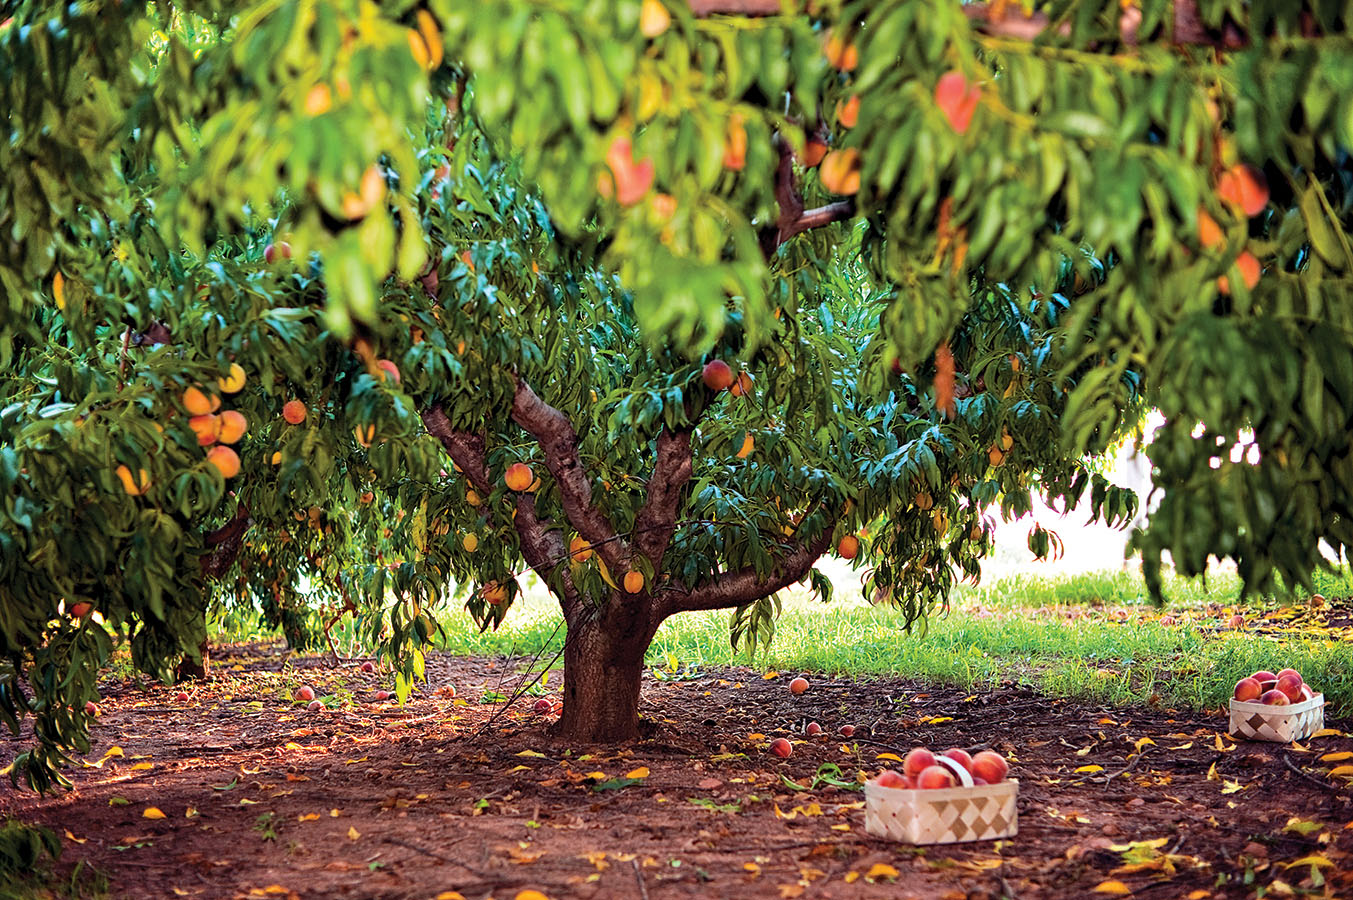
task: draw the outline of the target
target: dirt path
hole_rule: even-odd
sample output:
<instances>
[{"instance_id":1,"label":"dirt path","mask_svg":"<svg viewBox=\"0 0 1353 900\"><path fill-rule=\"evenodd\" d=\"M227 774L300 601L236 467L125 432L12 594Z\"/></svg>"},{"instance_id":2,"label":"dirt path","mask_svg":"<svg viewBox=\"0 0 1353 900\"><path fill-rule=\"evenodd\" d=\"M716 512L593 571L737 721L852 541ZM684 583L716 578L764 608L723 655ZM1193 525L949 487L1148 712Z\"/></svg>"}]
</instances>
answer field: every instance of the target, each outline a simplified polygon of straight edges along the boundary
<instances>
[{"instance_id":1,"label":"dirt path","mask_svg":"<svg viewBox=\"0 0 1353 900\"><path fill-rule=\"evenodd\" d=\"M84 859L109 876L113 897L433 898L444 892L509 900L527 888L560 898L1031 898L1113 896L1093 889L1116 880L1138 897L1248 897L1275 881L1317 897L1353 897L1353 791L1320 756L1353 749L1353 740L1341 734L1314 739L1306 750L1228 741L1223 717L1150 708L1110 709L1053 701L1015 687L972 695L902 679L855 681L814 677L811 691L795 699L785 688L791 673L766 681L754 670L712 670L690 680L648 681L645 711L656 721L651 738L621 750L567 747L550 742L528 696L507 712L480 699L514 687L513 665L502 660L431 657L428 685L403 707L371 700L391 679L309 659L289 660L255 646L225 659L218 679L192 690L189 703L175 703L172 689L109 685L87 768L74 769L75 791L46 799L4 788L0 814L69 831L63 870ZM795 791L784 779L805 785L824 763L875 773L878 753L903 752L913 745L994 747L1011 756L1020 782L1020 834L1009 841L913 849L865 835L860 793L829 787ZM304 683L341 708L309 713L288 698ZM764 748L777 735L795 740L793 757L779 761ZM868 727L868 739L845 742L835 731L844 723ZM811 718L829 733L809 741L801 731Z\"/></svg>"}]
</instances>

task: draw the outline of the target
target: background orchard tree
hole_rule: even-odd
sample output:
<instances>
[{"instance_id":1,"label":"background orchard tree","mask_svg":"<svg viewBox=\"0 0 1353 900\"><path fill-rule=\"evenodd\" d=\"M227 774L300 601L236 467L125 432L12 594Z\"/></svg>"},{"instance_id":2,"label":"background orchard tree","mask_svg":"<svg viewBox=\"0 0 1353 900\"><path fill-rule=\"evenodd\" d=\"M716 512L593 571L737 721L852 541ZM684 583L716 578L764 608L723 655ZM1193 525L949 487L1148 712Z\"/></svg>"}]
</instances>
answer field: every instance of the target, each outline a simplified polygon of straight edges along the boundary
<instances>
[{"instance_id":1,"label":"background orchard tree","mask_svg":"<svg viewBox=\"0 0 1353 900\"><path fill-rule=\"evenodd\" d=\"M1353 63L1344 4L1064 0L1024 7L925 0L789 5L751 0L622 3L369 5L332 0L237 9L204 3L10 4L0 27L0 165L0 390L0 577L0 711L12 727L33 712L38 742L13 772L46 787L63 747L83 747L83 707L114 636L129 639L137 666L163 675L183 653L197 660L211 603L254 604L304 640L306 594L360 612L367 637L416 676L435 605L454 584L474 589L469 608L487 625L502 619L523 566L533 567L560 598L569 627L564 735L608 739L632 735L639 661L657 623L680 609L734 608L736 633L765 636L778 588L803 578L838 539L876 521L858 559L875 567L872 586L921 616L983 547L975 511L996 499L1017 512L1034 489L1075 499L1092 481L1081 459L1109 445L1150 404L1167 415L1152 456L1166 497L1138 541L1151 573L1166 549L1184 573L1200 572L1210 554L1235 557L1250 589L1309 579L1322 539L1341 551L1350 539L1349 173ZM715 358L753 379L738 395L705 386L704 366ZM1098 484L1098 512L1122 520L1132 502ZM531 467L526 491L504 481L511 464ZM1256 453L1233 452L1241 427L1253 428Z\"/></svg>"}]
</instances>

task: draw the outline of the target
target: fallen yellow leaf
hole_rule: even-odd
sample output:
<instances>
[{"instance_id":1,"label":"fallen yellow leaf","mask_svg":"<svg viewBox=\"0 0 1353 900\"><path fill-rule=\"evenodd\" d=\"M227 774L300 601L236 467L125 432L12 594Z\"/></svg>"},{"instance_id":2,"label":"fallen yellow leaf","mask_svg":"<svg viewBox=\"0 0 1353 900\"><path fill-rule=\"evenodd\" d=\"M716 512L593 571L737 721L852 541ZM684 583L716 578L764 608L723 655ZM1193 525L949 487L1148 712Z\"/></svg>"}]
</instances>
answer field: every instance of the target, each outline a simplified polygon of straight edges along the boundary
<instances>
[{"instance_id":1,"label":"fallen yellow leaf","mask_svg":"<svg viewBox=\"0 0 1353 900\"><path fill-rule=\"evenodd\" d=\"M351 825L348 830L347 835L349 839L355 841L361 836L359 832Z\"/></svg>"},{"instance_id":2,"label":"fallen yellow leaf","mask_svg":"<svg viewBox=\"0 0 1353 900\"><path fill-rule=\"evenodd\" d=\"M1103 767L1096 764L1091 764L1079 767L1074 770L1077 773L1093 773L1103 771Z\"/></svg>"},{"instance_id":3,"label":"fallen yellow leaf","mask_svg":"<svg viewBox=\"0 0 1353 900\"><path fill-rule=\"evenodd\" d=\"M317 821L321 816L317 813L312 813L308 814L304 814L298 815L298 822L302 822Z\"/></svg>"},{"instance_id":4,"label":"fallen yellow leaf","mask_svg":"<svg viewBox=\"0 0 1353 900\"><path fill-rule=\"evenodd\" d=\"M901 873L894 867L884 863L875 863L868 871L865 875L866 880L871 881L883 878L887 878L892 879L898 877Z\"/></svg>"},{"instance_id":5,"label":"fallen yellow leaf","mask_svg":"<svg viewBox=\"0 0 1353 900\"><path fill-rule=\"evenodd\" d=\"M1320 761L1331 762L1336 762L1353 759L1353 752L1344 751L1325 754L1320 757Z\"/></svg>"},{"instance_id":6,"label":"fallen yellow leaf","mask_svg":"<svg viewBox=\"0 0 1353 900\"><path fill-rule=\"evenodd\" d=\"M844 881L847 883L853 883L860 878L860 873L856 871L849 871L844 877Z\"/></svg>"},{"instance_id":7,"label":"fallen yellow leaf","mask_svg":"<svg viewBox=\"0 0 1353 900\"><path fill-rule=\"evenodd\" d=\"M466 900L461 893L454 891L445 891L438 894L433 900Z\"/></svg>"},{"instance_id":8,"label":"fallen yellow leaf","mask_svg":"<svg viewBox=\"0 0 1353 900\"><path fill-rule=\"evenodd\" d=\"M1115 880L1108 880L1101 883L1092 889L1095 892L1113 895L1131 895L1131 890L1123 882Z\"/></svg>"},{"instance_id":9,"label":"fallen yellow leaf","mask_svg":"<svg viewBox=\"0 0 1353 900\"><path fill-rule=\"evenodd\" d=\"M166 818L165 814L156 807L151 806L144 810L142 814L143 818L155 820Z\"/></svg>"},{"instance_id":10,"label":"fallen yellow leaf","mask_svg":"<svg viewBox=\"0 0 1353 900\"><path fill-rule=\"evenodd\" d=\"M1199 889L1188 894L1186 900L1205 900L1211 896L1211 892L1204 889Z\"/></svg>"},{"instance_id":11,"label":"fallen yellow leaf","mask_svg":"<svg viewBox=\"0 0 1353 900\"><path fill-rule=\"evenodd\" d=\"M901 757L893 753L887 752L876 754L876 759L881 760L887 760L899 762L903 761Z\"/></svg>"},{"instance_id":12,"label":"fallen yellow leaf","mask_svg":"<svg viewBox=\"0 0 1353 900\"><path fill-rule=\"evenodd\" d=\"M130 767L132 771L141 771L153 769L153 764L148 762L139 762Z\"/></svg>"},{"instance_id":13,"label":"fallen yellow leaf","mask_svg":"<svg viewBox=\"0 0 1353 900\"><path fill-rule=\"evenodd\" d=\"M523 750L516 754L518 757L540 758L544 758L546 754L531 750Z\"/></svg>"},{"instance_id":14,"label":"fallen yellow leaf","mask_svg":"<svg viewBox=\"0 0 1353 900\"><path fill-rule=\"evenodd\" d=\"M87 842L88 838L78 838L68 829L64 831L66 838L78 844L83 844Z\"/></svg>"},{"instance_id":15,"label":"fallen yellow leaf","mask_svg":"<svg viewBox=\"0 0 1353 900\"><path fill-rule=\"evenodd\" d=\"M1341 765L1343 766L1338 766L1331 770L1330 775L1340 777L1353 777L1353 765Z\"/></svg>"},{"instance_id":16,"label":"fallen yellow leaf","mask_svg":"<svg viewBox=\"0 0 1353 900\"><path fill-rule=\"evenodd\" d=\"M743 869L755 876L759 875L761 871L760 866L754 862L748 862L743 864Z\"/></svg>"},{"instance_id":17,"label":"fallen yellow leaf","mask_svg":"<svg viewBox=\"0 0 1353 900\"><path fill-rule=\"evenodd\" d=\"M651 771L646 767L641 766L625 774L625 777L631 779L642 779L648 777Z\"/></svg>"},{"instance_id":18,"label":"fallen yellow leaf","mask_svg":"<svg viewBox=\"0 0 1353 900\"><path fill-rule=\"evenodd\" d=\"M1334 866L1333 862L1321 854L1312 854L1285 864L1286 869L1305 865L1323 868Z\"/></svg>"},{"instance_id":19,"label":"fallen yellow leaf","mask_svg":"<svg viewBox=\"0 0 1353 900\"><path fill-rule=\"evenodd\" d=\"M541 892L533 889L527 889L517 893L515 900L550 900L547 896Z\"/></svg>"}]
</instances>

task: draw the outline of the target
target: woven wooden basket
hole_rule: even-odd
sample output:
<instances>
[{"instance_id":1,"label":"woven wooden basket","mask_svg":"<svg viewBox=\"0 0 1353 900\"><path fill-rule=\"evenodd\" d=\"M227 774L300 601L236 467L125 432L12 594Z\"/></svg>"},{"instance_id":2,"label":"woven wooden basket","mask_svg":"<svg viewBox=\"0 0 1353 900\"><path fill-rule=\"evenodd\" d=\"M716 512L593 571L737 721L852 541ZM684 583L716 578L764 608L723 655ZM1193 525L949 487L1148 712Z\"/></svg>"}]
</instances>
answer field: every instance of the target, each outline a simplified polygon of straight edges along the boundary
<instances>
[{"instance_id":1,"label":"woven wooden basket","mask_svg":"<svg viewBox=\"0 0 1353 900\"><path fill-rule=\"evenodd\" d=\"M1230 713L1229 730L1231 735L1252 740L1285 743L1303 740L1324 727L1324 694L1315 694L1313 698L1285 706L1272 706L1257 702L1230 700Z\"/></svg>"},{"instance_id":2,"label":"woven wooden basket","mask_svg":"<svg viewBox=\"0 0 1353 900\"><path fill-rule=\"evenodd\" d=\"M955 761L940 756L937 760L955 772L962 786L944 789L907 789L883 787L872 781L866 782L866 831L872 835L910 844L941 844L995 839L1013 836L1017 833L1017 808L1018 782L1009 780L993 785L974 785L968 771Z\"/></svg>"}]
</instances>

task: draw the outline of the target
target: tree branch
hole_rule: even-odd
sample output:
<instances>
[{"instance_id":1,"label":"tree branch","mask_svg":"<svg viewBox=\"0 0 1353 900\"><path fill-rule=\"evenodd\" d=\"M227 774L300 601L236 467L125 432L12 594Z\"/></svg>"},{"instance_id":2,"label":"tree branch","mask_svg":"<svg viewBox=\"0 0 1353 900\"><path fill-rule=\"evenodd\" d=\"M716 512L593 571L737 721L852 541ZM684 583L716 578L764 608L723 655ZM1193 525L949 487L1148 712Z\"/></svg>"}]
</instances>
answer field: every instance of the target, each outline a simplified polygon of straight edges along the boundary
<instances>
[{"instance_id":1,"label":"tree branch","mask_svg":"<svg viewBox=\"0 0 1353 900\"><path fill-rule=\"evenodd\" d=\"M670 590L663 593L663 617L679 612L733 608L755 602L803 579L831 544L835 522L834 518L816 539L807 544L800 544L787 555L780 559L772 575L766 579L750 567L722 574L709 584L688 591Z\"/></svg>"},{"instance_id":2,"label":"tree branch","mask_svg":"<svg viewBox=\"0 0 1353 900\"><path fill-rule=\"evenodd\" d=\"M672 431L664 428L656 440L656 458L652 474L648 482L646 500L636 519L633 534L637 548L651 563L655 571L660 571L662 559L676 527L683 487L689 482L693 469L690 430Z\"/></svg>"},{"instance_id":3,"label":"tree branch","mask_svg":"<svg viewBox=\"0 0 1353 900\"><path fill-rule=\"evenodd\" d=\"M243 537L251 522L249 506L240 500L231 521L205 535L204 542L211 550L201 558L200 567L203 574L210 578L219 578L225 574L237 558L242 547Z\"/></svg>"},{"instance_id":4,"label":"tree branch","mask_svg":"<svg viewBox=\"0 0 1353 900\"><path fill-rule=\"evenodd\" d=\"M513 518L513 526L520 537L523 558L544 582L551 584L554 571L567 556L561 533L541 520L536 510L534 495L522 493L516 496L517 515ZM421 416L428 433L439 440L448 454L477 490L486 496L490 493L492 486L485 462L485 441L481 436L454 429L440 404L424 409ZM560 598L566 614L578 606L579 595L566 567L562 574L563 589Z\"/></svg>"},{"instance_id":5,"label":"tree branch","mask_svg":"<svg viewBox=\"0 0 1353 900\"><path fill-rule=\"evenodd\" d=\"M791 238L808 230L852 217L855 212L854 199L848 198L806 211L803 200L794 176L792 150L786 140L778 135L774 138L779 155L775 180L775 194L779 210L775 226L764 229L761 234L761 242L764 255L770 257L778 247Z\"/></svg>"},{"instance_id":6,"label":"tree branch","mask_svg":"<svg viewBox=\"0 0 1353 900\"><path fill-rule=\"evenodd\" d=\"M545 464L559 487L563 507L567 518L582 538L593 545L610 570L619 577L628 570L631 550L626 542L618 540L612 523L592 502L590 481L579 455L579 438L568 417L541 399L521 377L517 376L512 413L513 420L535 438L543 453Z\"/></svg>"},{"instance_id":7,"label":"tree branch","mask_svg":"<svg viewBox=\"0 0 1353 900\"><path fill-rule=\"evenodd\" d=\"M781 0L687 0L692 14L696 18L704 18L718 14L752 17L760 17L781 15L785 10Z\"/></svg>"}]
</instances>

